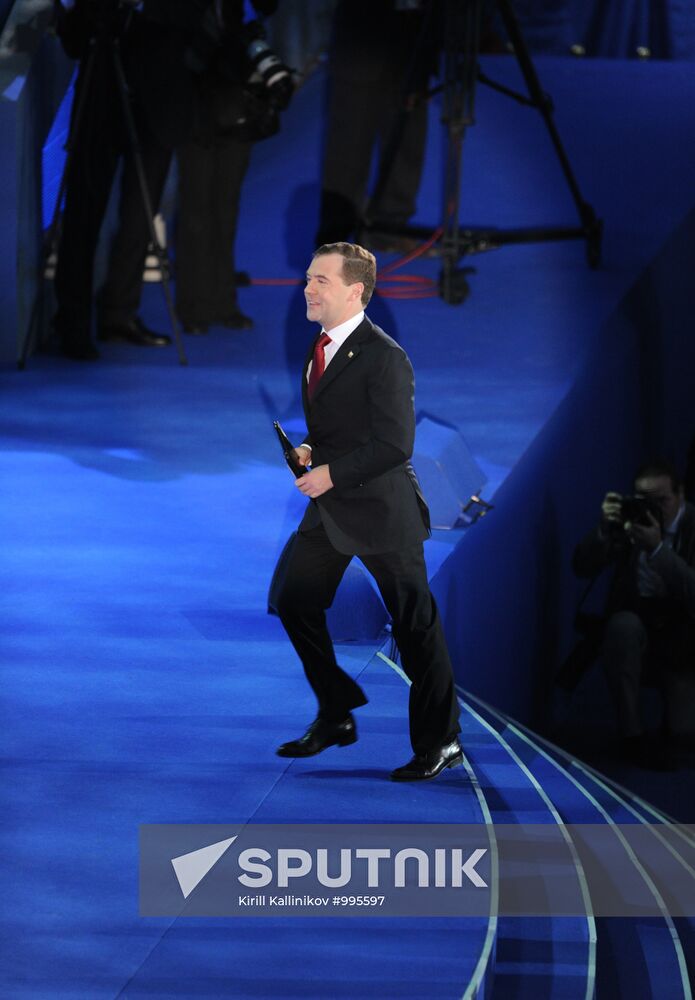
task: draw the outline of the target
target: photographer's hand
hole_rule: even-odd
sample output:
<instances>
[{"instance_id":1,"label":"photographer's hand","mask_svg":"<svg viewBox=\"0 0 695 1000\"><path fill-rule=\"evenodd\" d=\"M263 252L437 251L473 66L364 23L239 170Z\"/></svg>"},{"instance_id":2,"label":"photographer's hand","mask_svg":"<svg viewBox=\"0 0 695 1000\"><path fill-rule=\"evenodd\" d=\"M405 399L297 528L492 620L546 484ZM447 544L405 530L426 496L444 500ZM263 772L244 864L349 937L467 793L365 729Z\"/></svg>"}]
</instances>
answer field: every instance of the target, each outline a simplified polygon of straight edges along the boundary
<instances>
[{"instance_id":1,"label":"photographer's hand","mask_svg":"<svg viewBox=\"0 0 695 1000\"><path fill-rule=\"evenodd\" d=\"M601 516L602 514L601 527L603 530L608 532L622 525L622 496L615 492L608 492L605 496L601 508Z\"/></svg>"},{"instance_id":2,"label":"photographer's hand","mask_svg":"<svg viewBox=\"0 0 695 1000\"><path fill-rule=\"evenodd\" d=\"M651 524L647 525L627 522L625 525L625 529L636 546L648 553L653 553L659 546L663 539L661 526L651 512L647 512L647 516Z\"/></svg>"}]
</instances>

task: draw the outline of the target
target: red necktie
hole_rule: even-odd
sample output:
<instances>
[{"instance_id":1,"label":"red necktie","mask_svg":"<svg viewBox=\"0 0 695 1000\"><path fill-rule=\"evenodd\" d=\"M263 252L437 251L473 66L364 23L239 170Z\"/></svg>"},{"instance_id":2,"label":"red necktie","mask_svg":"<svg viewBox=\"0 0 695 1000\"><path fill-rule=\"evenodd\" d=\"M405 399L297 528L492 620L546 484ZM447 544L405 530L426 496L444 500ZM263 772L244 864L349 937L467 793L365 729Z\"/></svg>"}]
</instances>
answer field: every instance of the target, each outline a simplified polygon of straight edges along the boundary
<instances>
[{"instance_id":1,"label":"red necktie","mask_svg":"<svg viewBox=\"0 0 695 1000\"><path fill-rule=\"evenodd\" d=\"M331 343L331 338L323 331L317 341L314 350L311 370L308 382L308 396L310 401L312 399L317 386L325 370L325 354L324 350L325 346Z\"/></svg>"}]
</instances>

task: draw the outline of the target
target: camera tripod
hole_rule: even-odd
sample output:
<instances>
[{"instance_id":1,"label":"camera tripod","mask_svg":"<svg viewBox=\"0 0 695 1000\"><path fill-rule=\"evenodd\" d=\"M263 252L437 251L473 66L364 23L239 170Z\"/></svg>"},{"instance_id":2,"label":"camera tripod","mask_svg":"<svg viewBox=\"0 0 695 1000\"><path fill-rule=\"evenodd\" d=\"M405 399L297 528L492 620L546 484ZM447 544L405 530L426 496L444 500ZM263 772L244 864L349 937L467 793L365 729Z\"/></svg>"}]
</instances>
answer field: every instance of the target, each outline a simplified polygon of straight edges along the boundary
<instances>
[{"instance_id":1,"label":"camera tripod","mask_svg":"<svg viewBox=\"0 0 695 1000\"><path fill-rule=\"evenodd\" d=\"M154 212L148 186L135 122L120 50L119 34L115 26L115 15L119 10L119 0L100 0L100 15L91 35L80 88L73 114L66 146L67 154L51 221L43 248L41 273L44 280L49 262L55 260L59 249L61 213L76 149L82 134L87 103L90 98L96 62L98 58L108 58L112 64L124 120L127 144L126 154L133 157L143 209L147 220L151 245L158 260L163 293L179 361L183 367L188 364L169 282L170 262L167 251L160 241L154 222ZM29 353L37 339L40 313L43 303L43 296L40 289L35 299L30 320L18 361L18 369L24 371ZM126 19L132 15L127 12Z\"/></svg>"},{"instance_id":2,"label":"camera tripod","mask_svg":"<svg viewBox=\"0 0 695 1000\"><path fill-rule=\"evenodd\" d=\"M442 216L439 226L377 224L376 229L391 235L405 235L427 240L435 229L439 230L438 247L442 262L439 284L439 296L448 304L462 304L469 292L467 278L470 268L459 268L459 261L465 256L510 244L585 239L587 263L596 269L601 259L602 222L583 198L554 121L552 99L543 91L510 0L493 0L503 22L528 92L524 95L492 80L481 71L478 62L483 14L483 0L444 0L443 25L443 82L427 94L428 99L441 91L443 104L442 121L448 131ZM475 123L474 106L477 81L523 104L536 108L541 114L578 213L579 226L545 226L507 229L466 227L459 224L462 154L466 129ZM392 172L409 111L405 100L384 147L371 204L378 207ZM404 96L414 93L428 34L433 28L435 0L429 0L422 33L404 84ZM369 222L366 218L363 228L369 233Z\"/></svg>"}]
</instances>

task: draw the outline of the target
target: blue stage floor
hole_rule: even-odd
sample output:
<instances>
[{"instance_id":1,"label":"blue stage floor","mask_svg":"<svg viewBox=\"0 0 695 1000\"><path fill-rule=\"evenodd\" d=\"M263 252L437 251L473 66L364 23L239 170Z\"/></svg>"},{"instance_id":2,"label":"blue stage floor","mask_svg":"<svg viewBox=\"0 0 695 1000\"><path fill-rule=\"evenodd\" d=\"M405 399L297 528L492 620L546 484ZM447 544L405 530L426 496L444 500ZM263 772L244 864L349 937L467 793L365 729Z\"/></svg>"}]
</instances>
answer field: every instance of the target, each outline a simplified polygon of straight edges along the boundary
<instances>
[{"instance_id":1,"label":"blue stage floor","mask_svg":"<svg viewBox=\"0 0 695 1000\"><path fill-rule=\"evenodd\" d=\"M474 995L493 964L489 921L403 919L170 921L138 917L137 827L143 823L304 822L480 822L481 793L510 817L552 814L530 780L477 716L464 716L478 788L460 768L421 788L388 783L388 770L409 758L405 685L376 653L382 641L340 646L340 660L364 685L371 703L359 713L360 742L311 761L289 763L275 756L276 744L300 733L315 711L300 668L277 620L265 614L266 594L275 559L303 509L273 438L271 420L299 418L298 365L314 332L305 322L301 289L257 286L241 292L241 305L257 322L255 331L186 339L190 367L178 367L174 351L104 346L101 362L86 366L39 354L24 373L0 374L3 665L3 856L6 868L2 925L6 951L0 994L9 998L221 997L452 998ZM689 66L538 60L541 78L556 100L558 122L584 193L606 224L604 268L589 271L581 243L513 247L475 258L471 298L459 309L433 299L409 302L377 299L368 313L407 348L417 372L417 408L456 424L496 488L564 397L599 328L695 201L693 190L695 79ZM316 222L322 81L318 74L298 93L278 137L258 146L245 191L237 262L256 278L302 276ZM538 121L497 95L481 91L477 125L464 152L464 222L504 225L574 224L573 207ZM528 926L502 935L497 996L588 996L593 979L590 927L570 928L577 956L562 962L565 927ZM438 221L441 141L433 108L430 150L419 219ZM143 317L161 329L166 322L158 288L145 289ZM673 996L688 995L672 954L663 976L676 975ZM486 67L496 77L511 73L511 62L498 58ZM437 275L438 261L411 264L408 271ZM503 758L495 770L486 754L491 745ZM464 688L466 664L455 664Z\"/></svg>"}]
</instances>

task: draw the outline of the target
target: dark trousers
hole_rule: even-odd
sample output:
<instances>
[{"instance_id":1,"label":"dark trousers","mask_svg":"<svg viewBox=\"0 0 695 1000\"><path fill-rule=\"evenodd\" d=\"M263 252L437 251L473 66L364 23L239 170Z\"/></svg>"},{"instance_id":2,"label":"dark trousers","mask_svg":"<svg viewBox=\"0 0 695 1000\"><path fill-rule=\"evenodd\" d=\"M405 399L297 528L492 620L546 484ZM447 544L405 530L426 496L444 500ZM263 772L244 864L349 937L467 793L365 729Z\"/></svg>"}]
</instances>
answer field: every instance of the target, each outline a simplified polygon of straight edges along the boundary
<instances>
[{"instance_id":1,"label":"dark trousers","mask_svg":"<svg viewBox=\"0 0 695 1000\"><path fill-rule=\"evenodd\" d=\"M660 690L663 701L663 731L668 734L671 730L671 718L683 669L679 668L678 643L680 636L678 627L656 628L636 611L624 610L612 614L607 620L604 634L603 655L606 676L617 715L620 734L628 738L639 735L645 730L640 705L640 691L645 680Z\"/></svg>"},{"instance_id":2,"label":"dark trousers","mask_svg":"<svg viewBox=\"0 0 695 1000\"><path fill-rule=\"evenodd\" d=\"M394 11L391 4L375 4L367 0L343 0L336 8L332 43L329 53L329 88L319 227L316 239L317 244L347 239L355 232L365 212L377 229L379 223L403 224L414 214L425 155L428 115L427 102L421 99L402 120L403 127L385 188L378 203L365 204L375 148L383 155L404 102L404 84L408 79L417 40L420 18ZM420 89L425 90L426 73L423 69ZM367 20L371 26L366 39L363 26Z\"/></svg>"},{"instance_id":3,"label":"dark trousers","mask_svg":"<svg viewBox=\"0 0 695 1000\"><path fill-rule=\"evenodd\" d=\"M422 542L402 551L360 556L361 560L375 579L393 622L393 633L399 648L403 669L411 682L409 706L410 739L415 753L421 754L441 746L460 731L458 720L459 712L452 669L436 605L429 589ZM334 721L343 720L350 710L366 703L366 698L360 687L337 664L333 645L326 626L325 610L331 605L338 586L352 558L333 549L322 524L296 535L284 567L276 597L276 608L287 633L302 662L306 676L316 696L321 717Z\"/></svg>"},{"instance_id":4,"label":"dark trousers","mask_svg":"<svg viewBox=\"0 0 695 1000\"><path fill-rule=\"evenodd\" d=\"M183 322L190 325L213 323L229 316L237 306L234 249L242 183L249 163L251 143L225 138L212 145L189 143L178 148L177 155L179 174L179 202L176 239L176 302L178 314Z\"/></svg>"},{"instance_id":5,"label":"dark trousers","mask_svg":"<svg viewBox=\"0 0 695 1000\"><path fill-rule=\"evenodd\" d=\"M330 99L323 171L319 229L316 240L319 244L348 238L356 230L365 210L373 224L404 224L414 214L424 160L427 125L427 106L421 105L409 112L384 192L378 203L365 206L365 199L375 145L383 146L390 136L397 115L394 111L402 100L399 81L388 81L376 88L353 78L334 80Z\"/></svg>"},{"instance_id":6,"label":"dark trousers","mask_svg":"<svg viewBox=\"0 0 695 1000\"><path fill-rule=\"evenodd\" d=\"M149 236L149 227L137 178L134 160L130 154L119 93L105 52L96 68L77 135L69 172L55 285L58 309L54 325L64 344L81 345L90 339L94 260L101 227L119 160L124 156L119 213L119 231L111 254L107 280L99 299L100 322L117 323L128 320L136 313L140 300L143 268ZM138 120L138 134L146 179L153 211L157 209L172 156ZM76 101L82 85L78 79Z\"/></svg>"}]
</instances>

